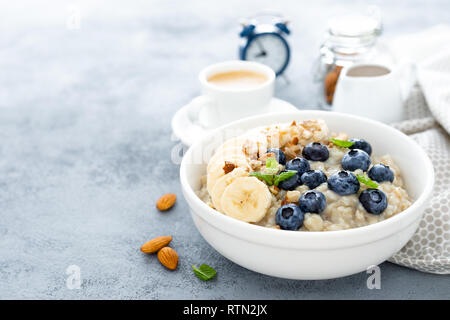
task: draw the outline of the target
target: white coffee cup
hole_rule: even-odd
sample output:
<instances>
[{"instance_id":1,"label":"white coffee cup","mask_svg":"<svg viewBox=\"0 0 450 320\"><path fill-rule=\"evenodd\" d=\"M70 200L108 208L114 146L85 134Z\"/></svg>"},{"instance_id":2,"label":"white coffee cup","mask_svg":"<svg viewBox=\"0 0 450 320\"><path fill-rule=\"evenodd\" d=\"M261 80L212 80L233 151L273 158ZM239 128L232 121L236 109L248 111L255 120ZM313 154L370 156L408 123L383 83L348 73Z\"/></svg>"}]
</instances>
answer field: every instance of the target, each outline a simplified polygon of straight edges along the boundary
<instances>
[{"instance_id":1,"label":"white coffee cup","mask_svg":"<svg viewBox=\"0 0 450 320\"><path fill-rule=\"evenodd\" d=\"M393 68L377 64L355 64L342 70L339 76L333 101L333 110L338 112L349 113L366 117L386 123L391 123L400 121L404 119L404 112L403 107L404 101L410 88L406 89L402 88L402 76L405 70L411 71L411 64L406 64Z\"/></svg>"},{"instance_id":2,"label":"white coffee cup","mask_svg":"<svg viewBox=\"0 0 450 320\"><path fill-rule=\"evenodd\" d=\"M200 72L198 77L202 91L202 95L192 100L188 107L188 115L192 122L207 128L217 127L236 120L268 111L269 105L274 93L274 89L275 73L271 68L259 63L253 62L236 60L223 62L211 65L205 68ZM263 76L266 80L260 84L249 86L237 87L221 86L208 80L213 76L222 73L232 72L233 71L249 71Z\"/></svg>"}]
</instances>

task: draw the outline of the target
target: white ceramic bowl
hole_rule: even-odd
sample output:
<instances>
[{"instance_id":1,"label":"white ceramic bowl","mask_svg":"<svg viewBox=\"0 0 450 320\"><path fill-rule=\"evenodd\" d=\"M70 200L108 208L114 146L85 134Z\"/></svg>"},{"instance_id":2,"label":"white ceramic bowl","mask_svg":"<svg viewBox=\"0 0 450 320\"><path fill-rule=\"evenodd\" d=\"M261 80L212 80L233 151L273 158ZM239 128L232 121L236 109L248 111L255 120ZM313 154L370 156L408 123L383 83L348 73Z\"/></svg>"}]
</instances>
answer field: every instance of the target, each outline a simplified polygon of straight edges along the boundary
<instances>
[{"instance_id":1,"label":"white ceramic bowl","mask_svg":"<svg viewBox=\"0 0 450 320\"><path fill-rule=\"evenodd\" d=\"M320 111L298 111L298 112L279 114L268 114L241 120L220 128L193 145L187 152L183 159L180 170L180 178L184 196L190 208L191 215L197 228L207 242L226 258L250 270L273 276L292 279L326 279L340 277L364 271L370 266L382 263L405 245L415 232L417 228L431 194L434 181L434 173L432 164L428 157L418 144L398 130L376 121L346 114ZM300 232L272 229L246 223L229 217L209 207L195 194L201 185L201 177L205 174L206 164L214 149L227 138L258 126L319 118L325 120L331 132L346 132L351 137L363 138L371 143L375 155L390 154L401 169L408 193L415 200L408 209L388 219L372 225L348 230L320 232Z\"/></svg>"}]
</instances>

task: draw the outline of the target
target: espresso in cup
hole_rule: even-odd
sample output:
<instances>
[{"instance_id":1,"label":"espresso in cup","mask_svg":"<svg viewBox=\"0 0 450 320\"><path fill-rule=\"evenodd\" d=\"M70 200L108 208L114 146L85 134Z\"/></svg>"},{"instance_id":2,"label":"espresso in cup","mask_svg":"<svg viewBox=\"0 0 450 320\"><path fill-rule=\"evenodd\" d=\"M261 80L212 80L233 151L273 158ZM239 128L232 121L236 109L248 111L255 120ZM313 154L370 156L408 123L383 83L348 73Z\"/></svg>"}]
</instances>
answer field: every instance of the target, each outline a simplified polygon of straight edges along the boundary
<instances>
[{"instance_id":1,"label":"espresso in cup","mask_svg":"<svg viewBox=\"0 0 450 320\"><path fill-rule=\"evenodd\" d=\"M202 90L202 95L193 99L189 105L188 114L191 121L195 124L205 128L212 128L220 126L230 122L269 111L269 105L273 98L274 90L275 72L269 67L259 63L247 61L236 60L218 63L211 65L203 69L199 75L199 79Z\"/></svg>"},{"instance_id":2,"label":"espresso in cup","mask_svg":"<svg viewBox=\"0 0 450 320\"><path fill-rule=\"evenodd\" d=\"M230 89L251 89L259 86L264 83L268 81L268 77L261 73L253 71L247 70L237 70L231 71L217 73L210 76L207 79L208 82L217 86Z\"/></svg>"}]
</instances>

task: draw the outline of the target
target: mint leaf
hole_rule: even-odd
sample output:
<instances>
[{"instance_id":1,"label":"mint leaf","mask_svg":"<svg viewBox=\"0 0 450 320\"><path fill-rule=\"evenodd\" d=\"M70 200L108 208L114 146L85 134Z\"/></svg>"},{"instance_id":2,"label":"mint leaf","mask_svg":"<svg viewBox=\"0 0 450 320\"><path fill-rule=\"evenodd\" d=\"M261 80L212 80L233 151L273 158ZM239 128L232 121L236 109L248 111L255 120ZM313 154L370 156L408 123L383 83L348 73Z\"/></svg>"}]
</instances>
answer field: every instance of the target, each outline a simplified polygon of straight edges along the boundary
<instances>
[{"instance_id":1,"label":"mint leaf","mask_svg":"<svg viewBox=\"0 0 450 320\"><path fill-rule=\"evenodd\" d=\"M211 279L216 275L216 270L211 267L205 264L203 264L198 268L194 265L192 265L193 270L195 274L198 278L202 280L207 281Z\"/></svg>"},{"instance_id":2,"label":"mint leaf","mask_svg":"<svg viewBox=\"0 0 450 320\"><path fill-rule=\"evenodd\" d=\"M368 177L364 175L365 176L357 174L356 175L357 179L362 183L372 188L378 188L378 184L376 183Z\"/></svg>"},{"instance_id":3,"label":"mint leaf","mask_svg":"<svg viewBox=\"0 0 450 320\"><path fill-rule=\"evenodd\" d=\"M264 181L270 186L274 184L274 175L269 173L256 172L252 172L251 171L250 176L254 176Z\"/></svg>"},{"instance_id":4,"label":"mint leaf","mask_svg":"<svg viewBox=\"0 0 450 320\"><path fill-rule=\"evenodd\" d=\"M294 170L287 170L289 171L281 172L279 175L275 176L274 185L277 186L280 182L288 179L295 175L298 172Z\"/></svg>"},{"instance_id":5,"label":"mint leaf","mask_svg":"<svg viewBox=\"0 0 450 320\"><path fill-rule=\"evenodd\" d=\"M334 144L341 147L348 148L354 145L354 142L350 141L342 140L331 138L330 141Z\"/></svg>"},{"instance_id":6,"label":"mint leaf","mask_svg":"<svg viewBox=\"0 0 450 320\"><path fill-rule=\"evenodd\" d=\"M298 172L294 170L289 170L276 175L277 174L258 172L252 172L248 175L253 176L254 176L264 181L270 186L274 185L277 186L282 181L286 180L290 178Z\"/></svg>"},{"instance_id":7,"label":"mint leaf","mask_svg":"<svg viewBox=\"0 0 450 320\"><path fill-rule=\"evenodd\" d=\"M278 165L279 165L276 159L272 157L270 157L266 159L266 171L270 172L268 173L276 174L278 171Z\"/></svg>"}]
</instances>

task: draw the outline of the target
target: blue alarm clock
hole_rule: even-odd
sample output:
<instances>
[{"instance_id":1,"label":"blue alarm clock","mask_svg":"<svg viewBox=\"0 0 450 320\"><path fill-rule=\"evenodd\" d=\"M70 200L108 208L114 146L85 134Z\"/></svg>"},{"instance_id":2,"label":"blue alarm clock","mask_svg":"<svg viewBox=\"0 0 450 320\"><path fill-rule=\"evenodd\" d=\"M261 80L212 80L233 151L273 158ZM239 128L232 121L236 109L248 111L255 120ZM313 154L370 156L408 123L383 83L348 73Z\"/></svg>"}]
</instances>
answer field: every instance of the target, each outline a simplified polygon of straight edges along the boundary
<instances>
[{"instance_id":1,"label":"blue alarm clock","mask_svg":"<svg viewBox=\"0 0 450 320\"><path fill-rule=\"evenodd\" d=\"M284 38L291 33L287 26L287 21L283 21L281 18L271 16L268 22L262 22L256 18L254 18L248 22L242 22L242 28L240 35L243 39L239 49L240 60L245 60L258 62L267 65L273 69L277 76L283 73L289 64L290 56L290 49L287 40Z\"/></svg>"}]
</instances>

